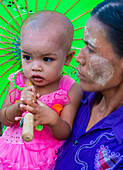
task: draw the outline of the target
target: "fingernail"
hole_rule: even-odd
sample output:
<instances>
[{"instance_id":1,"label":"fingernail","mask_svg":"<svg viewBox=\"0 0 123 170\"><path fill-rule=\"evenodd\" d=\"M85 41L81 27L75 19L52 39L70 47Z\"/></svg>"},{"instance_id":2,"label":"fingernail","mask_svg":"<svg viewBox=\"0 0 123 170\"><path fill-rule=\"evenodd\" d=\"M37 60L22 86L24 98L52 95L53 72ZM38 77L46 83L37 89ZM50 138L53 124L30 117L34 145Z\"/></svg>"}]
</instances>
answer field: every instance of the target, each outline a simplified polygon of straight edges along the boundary
<instances>
[{"instance_id":1,"label":"fingernail","mask_svg":"<svg viewBox=\"0 0 123 170\"><path fill-rule=\"evenodd\" d=\"M24 106L23 104L20 104L20 108Z\"/></svg>"},{"instance_id":2,"label":"fingernail","mask_svg":"<svg viewBox=\"0 0 123 170\"><path fill-rule=\"evenodd\" d=\"M37 97L40 97L40 94L37 93Z\"/></svg>"},{"instance_id":3,"label":"fingernail","mask_svg":"<svg viewBox=\"0 0 123 170\"><path fill-rule=\"evenodd\" d=\"M20 118L19 117L15 117L15 121L18 121Z\"/></svg>"}]
</instances>

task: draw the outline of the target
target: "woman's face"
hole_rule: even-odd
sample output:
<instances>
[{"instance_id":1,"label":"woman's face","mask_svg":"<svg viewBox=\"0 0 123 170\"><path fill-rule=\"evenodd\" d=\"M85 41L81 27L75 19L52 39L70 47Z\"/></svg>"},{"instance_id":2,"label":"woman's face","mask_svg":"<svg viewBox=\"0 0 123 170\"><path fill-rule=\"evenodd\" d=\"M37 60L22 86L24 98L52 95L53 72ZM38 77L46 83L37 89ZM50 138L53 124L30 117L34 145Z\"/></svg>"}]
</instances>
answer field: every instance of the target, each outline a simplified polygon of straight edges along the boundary
<instances>
[{"instance_id":1,"label":"woman's face","mask_svg":"<svg viewBox=\"0 0 123 170\"><path fill-rule=\"evenodd\" d=\"M77 67L78 73L78 75L77 75L80 80L80 84L83 89L87 91L98 91L105 90L116 87L119 85L123 78L123 59L119 59L117 54L114 51L111 44L107 39L105 26L99 21L93 17L91 17L88 21L85 27L84 33L84 37L83 39L85 43L85 46L81 50L77 56L76 59L77 62L81 64Z\"/></svg>"}]
</instances>

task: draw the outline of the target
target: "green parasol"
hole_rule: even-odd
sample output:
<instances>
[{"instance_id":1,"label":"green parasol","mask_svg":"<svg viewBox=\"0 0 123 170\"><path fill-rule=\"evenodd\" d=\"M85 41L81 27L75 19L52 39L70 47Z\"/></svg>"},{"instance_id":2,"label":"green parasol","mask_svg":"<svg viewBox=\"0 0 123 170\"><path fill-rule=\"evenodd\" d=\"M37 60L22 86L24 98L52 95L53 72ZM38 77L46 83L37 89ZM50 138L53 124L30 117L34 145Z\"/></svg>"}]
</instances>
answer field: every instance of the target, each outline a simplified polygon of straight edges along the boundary
<instances>
[{"instance_id":1,"label":"green parasol","mask_svg":"<svg viewBox=\"0 0 123 170\"><path fill-rule=\"evenodd\" d=\"M76 53L75 56L76 56L80 50L84 45L82 38L85 24L90 15L91 10L99 3L103 1L104 0L0 0L0 107L1 107L5 97L6 96L9 85L8 77L12 72L16 72L17 70L21 68L20 52L20 28L23 21L24 20L30 15L38 11L45 10L50 10L59 12L63 14L69 18L72 22L74 27L74 39L72 45L72 49L75 49ZM75 79L75 81L79 82L76 75L76 70L77 64L74 57L68 67L64 66L63 71L62 73L70 76Z\"/></svg>"}]
</instances>

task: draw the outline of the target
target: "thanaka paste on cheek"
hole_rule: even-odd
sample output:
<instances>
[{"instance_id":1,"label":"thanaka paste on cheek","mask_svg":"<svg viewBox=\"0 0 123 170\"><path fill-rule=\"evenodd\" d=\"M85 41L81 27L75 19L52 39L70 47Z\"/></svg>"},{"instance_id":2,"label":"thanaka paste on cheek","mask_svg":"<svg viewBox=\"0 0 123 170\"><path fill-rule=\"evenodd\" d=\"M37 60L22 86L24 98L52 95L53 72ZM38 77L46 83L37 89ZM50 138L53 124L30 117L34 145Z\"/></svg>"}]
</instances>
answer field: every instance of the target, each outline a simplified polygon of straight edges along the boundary
<instances>
[{"instance_id":1,"label":"thanaka paste on cheek","mask_svg":"<svg viewBox=\"0 0 123 170\"><path fill-rule=\"evenodd\" d=\"M108 81L112 78L114 71L113 67L107 59L97 56L94 56L90 58L89 65L90 71L88 71L88 73L91 77L92 80L99 85L105 86Z\"/></svg>"}]
</instances>

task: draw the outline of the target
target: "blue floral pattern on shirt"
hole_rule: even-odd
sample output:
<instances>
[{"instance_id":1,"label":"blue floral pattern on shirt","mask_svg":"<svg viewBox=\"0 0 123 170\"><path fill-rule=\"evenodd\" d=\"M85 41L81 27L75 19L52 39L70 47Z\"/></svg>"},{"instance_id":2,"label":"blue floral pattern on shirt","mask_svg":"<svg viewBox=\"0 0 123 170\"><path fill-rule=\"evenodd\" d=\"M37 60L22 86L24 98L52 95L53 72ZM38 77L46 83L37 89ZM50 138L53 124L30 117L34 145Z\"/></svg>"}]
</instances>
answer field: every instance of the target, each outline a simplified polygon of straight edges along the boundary
<instances>
[{"instance_id":1,"label":"blue floral pattern on shirt","mask_svg":"<svg viewBox=\"0 0 123 170\"><path fill-rule=\"evenodd\" d=\"M101 145L99 149L96 150L97 153L95 155L95 164L94 169L99 170L112 170L113 167L115 167L115 165L121 161L123 156L120 156L120 153L111 152L108 146ZM90 141L90 143L88 144L84 144L79 147L75 155L75 160L77 164L81 164L82 166L81 170L88 170L88 164L85 162L81 160L80 161L79 155L81 150L85 148L89 148L88 149L93 147L100 141L102 137L106 137L109 140L113 139L114 137L115 139L115 136L113 132L110 133L106 132L107 133L102 133L101 135L97 137L95 141Z\"/></svg>"}]
</instances>

